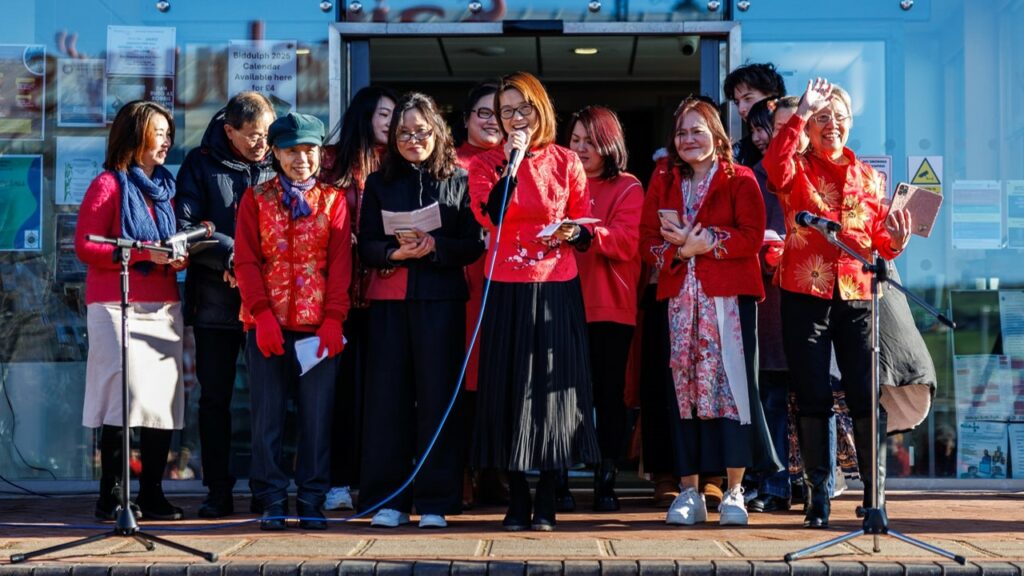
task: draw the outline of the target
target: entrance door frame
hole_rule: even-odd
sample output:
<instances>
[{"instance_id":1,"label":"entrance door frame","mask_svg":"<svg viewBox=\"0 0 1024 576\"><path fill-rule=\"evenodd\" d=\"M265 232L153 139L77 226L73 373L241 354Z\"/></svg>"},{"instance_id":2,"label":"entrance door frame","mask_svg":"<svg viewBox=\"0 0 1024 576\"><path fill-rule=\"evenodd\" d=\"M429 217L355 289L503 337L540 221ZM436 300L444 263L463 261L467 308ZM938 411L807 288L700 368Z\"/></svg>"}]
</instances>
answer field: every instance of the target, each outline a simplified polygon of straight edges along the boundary
<instances>
[{"instance_id":1,"label":"entrance door frame","mask_svg":"<svg viewBox=\"0 0 1024 576\"><path fill-rule=\"evenodd\" d=\"M336 126L340 122L347 103L358 90L370 83L370 61L369 40L375 38L418 37L479 37L508 35L505 22L385 23L337 22L329 25L329 94L330 126ZM737 21L630 22L556 22L561 24L561 32L537 31L536 35L582 36L694 36L700 37L700 89L702 94L719 96L724 74L739 66L741 57L741 26ZM741 125L734 107L730 107L727 130L735 141L741 136ZM527 28L532 21L515 21ZM531 35L528 31L517 35ZM724 42L724 54L720 51Z\"/></svg>"}]
</instances>

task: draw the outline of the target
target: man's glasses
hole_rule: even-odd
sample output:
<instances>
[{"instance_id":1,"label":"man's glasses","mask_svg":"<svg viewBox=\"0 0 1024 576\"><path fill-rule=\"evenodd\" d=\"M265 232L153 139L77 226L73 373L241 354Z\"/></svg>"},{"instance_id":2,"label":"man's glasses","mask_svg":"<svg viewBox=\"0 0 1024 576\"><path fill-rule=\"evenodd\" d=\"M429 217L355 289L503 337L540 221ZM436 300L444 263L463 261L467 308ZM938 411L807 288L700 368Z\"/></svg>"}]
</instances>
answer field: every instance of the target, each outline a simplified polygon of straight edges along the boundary
<instances>
[{"instance_id":1,"label":"man's glasses","mask_svg":"<svg viewBox=\"0 0 1024 576\"><path fill-rule=\"evenodd\" d=\"M481 107L469 111L473 114L478 118L482 120L488 120L494 118L495 116L493 109L489 108Z\"/></svg>"},{"instance_id":2,"label":"man's glasses","mask_svg":"<svg viewBox=\"0 0 1024 576\"><path fill-rule=\"evenodd\" d=\"M850 117L844 115L825 113L813 116L812 119L817 125L824 126L831 122L835 122L837 125L845 123Z\"/></svg>"},{"instance_id":3,"label":"man's glasses","mask_svg":"<svg viewBox=\"0 0 1024 576\"><path fill-rule=\"evenodd\" d=\"M512 119L517 113L524 118L530 117L534 112L534 105L526 103L515 108L509 107L503 107L500 112L501 118L504 119Z\"/></svg>"},{"instance_id":4,"label":"man's glasses","mask_svg":"<svg viewBox=\"0 0 1024 576\"><path fill-rule=\"evenodd\" d=\"M414 140L418 142L428 140L433 134L433 130L422 130L415 132L411 132L401 131L397 136L397 140L403 143L407 143Z\"/></svg>"}]
</instances>

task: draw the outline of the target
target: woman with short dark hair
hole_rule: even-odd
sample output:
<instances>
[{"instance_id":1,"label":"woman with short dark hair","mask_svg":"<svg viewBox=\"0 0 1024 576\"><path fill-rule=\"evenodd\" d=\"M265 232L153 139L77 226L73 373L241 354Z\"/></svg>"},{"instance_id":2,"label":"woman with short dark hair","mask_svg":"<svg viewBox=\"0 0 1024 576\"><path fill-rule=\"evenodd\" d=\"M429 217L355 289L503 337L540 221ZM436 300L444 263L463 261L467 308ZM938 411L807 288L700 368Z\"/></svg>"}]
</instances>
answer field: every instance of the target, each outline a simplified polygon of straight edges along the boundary
<instances>
[{"instance_id":1,"label":"woman with short dark hair","mask_svg":"<svg viewBox=\"0 0 1024 576\"><path fill-rule=\"evenodd\" d=\"M120 300L120 264L114 257L114 246L90 241L88 236L119 237L156 244L177 232L173 203L176 188L173 175L163 166L174 137L173 115L161 105L146 101L130 101L119 110L110 129L103 172L90 184L80 207L75 240L77 257L88 266L86 281L87 326L89 343L83 425L102 429L100 436L101 469L100 494L94 514L100 520L114 520L120 502L121 478L122 426ZM161 486L173 430L183 428L184 398L182 371L182 344L183 322L175 272L185 267L185 259L171 260L165 252L132 250L129 274L129 335L127 380L130 398L129 426L140 428L142 470L136 504L146 519L179 520L183 511L166 500Z\"/></svg>"},{"instance_id":2,"label":"woman with short dark hair","mask_svg":"<svg viewBox=\"0 0 1024 576\"><path fill-rule=\"evenodd\" d=\"M470 211L466 172L458 166L452 135L432 99L420 93L409 93L398 102L389 129L388 152L381 170L368 177L360 221L359 252L364 263L382 277L370 289L367 378L364 407L365 421L359 509L379 508L370 525L393 528L408 522L412 505L419 511L421 528L446 528L446 515L461 512L462 455L458 419L450 417L410 488L385 501L411 474L414 461L422 456L440 424L456 386L465 349L465 303L468 297L463 267L478 259L484 248L480 228ZM436 210L441 224L435 229L386 230L384 212L402 213L426 208Z\"/></svg>"}]
</instances>

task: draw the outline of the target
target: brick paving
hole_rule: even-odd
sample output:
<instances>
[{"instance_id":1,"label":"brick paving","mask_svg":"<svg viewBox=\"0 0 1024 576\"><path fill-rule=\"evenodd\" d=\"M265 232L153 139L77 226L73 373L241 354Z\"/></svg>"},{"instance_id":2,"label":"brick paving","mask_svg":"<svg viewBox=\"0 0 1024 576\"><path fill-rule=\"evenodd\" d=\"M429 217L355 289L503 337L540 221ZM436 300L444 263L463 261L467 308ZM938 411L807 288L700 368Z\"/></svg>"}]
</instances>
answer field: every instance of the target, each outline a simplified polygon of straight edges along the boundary
<instances>
[{"instance_id":1,"label":"brick paving","mask_svg":"<svg viewBox=\"0 0 1024 576\"><path fill-rule=\"evenodd\" d=\"M159 545L149 553L131 538L114 538L19 565L6 565L9 555L80 538L101 530L36 529L0 527L0 574L122 574L175 575L212 574L341 574L353 576L456 576L547 576L556 574L620 576L867 576L963 576L983 573L998 576L1024 576L1024 493L926 492L890 492L888 508L891 528L969 558L965 568L887 536L880 537L881 553L872 553L872 536L860 537L792 564L782 563L782 555L861 527L853 515L860 493L851 492L834 501L831 528L825 532L801 529L802 513L752 514L749 527L718 527L716 513L711 511L708 525L674 528L663 523L664 512L639 495L623 498L624 510L613 514L589 513L585 496L580 498L580 512L559 515L557 531L509 533L499 529L504 508L484 507L450 518L448 530L421 530L414 523L397 529L370 528L368 520L332 524L327 532L303 532L296 528L276 533L261 532L255 523L201 533L154 532L177 542L217 553L221 560L213 565ZM0 500L0 522L43 522L59 520L69 524L91 524L92 497L62 497L49 499L25 498ZM177 497L173 501L185 507L188 519L174 526L201 527L218 523L195 518L200 498ZM247 499L238 496L235 509L247 510ZM254 517L240 514L231 521Z\"/></svg>"}]
</instances>

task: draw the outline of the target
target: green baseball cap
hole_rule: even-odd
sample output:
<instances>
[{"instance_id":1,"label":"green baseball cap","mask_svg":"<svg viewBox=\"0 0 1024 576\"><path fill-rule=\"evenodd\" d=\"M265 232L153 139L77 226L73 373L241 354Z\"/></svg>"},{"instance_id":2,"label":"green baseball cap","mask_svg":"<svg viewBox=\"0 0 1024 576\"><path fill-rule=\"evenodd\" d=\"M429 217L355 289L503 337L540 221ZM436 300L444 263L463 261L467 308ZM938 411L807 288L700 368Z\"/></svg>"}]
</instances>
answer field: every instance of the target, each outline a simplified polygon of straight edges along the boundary
<instances>
[{"instance_id":1,"label":"green baseball cap","mask_svg":"<svg viewBox=\"0 0 1024 576\"><path fill-rule=\"evenodd\" d=\"M276 119L269 128L268 135L268 143L279 148L288 148L302 144L322 146L325 138L325 127L321 120L315 116L301 113L290 113Z\"/></svg>"}]
</instances>

